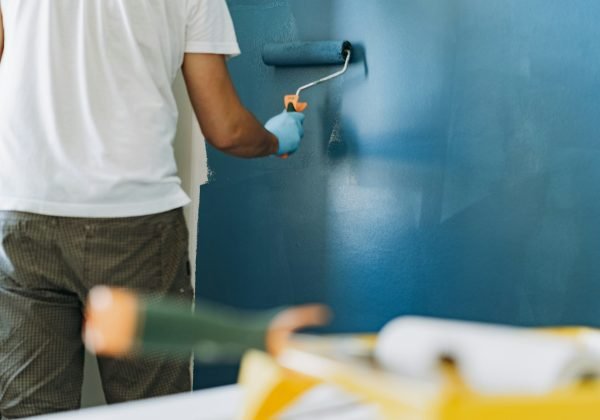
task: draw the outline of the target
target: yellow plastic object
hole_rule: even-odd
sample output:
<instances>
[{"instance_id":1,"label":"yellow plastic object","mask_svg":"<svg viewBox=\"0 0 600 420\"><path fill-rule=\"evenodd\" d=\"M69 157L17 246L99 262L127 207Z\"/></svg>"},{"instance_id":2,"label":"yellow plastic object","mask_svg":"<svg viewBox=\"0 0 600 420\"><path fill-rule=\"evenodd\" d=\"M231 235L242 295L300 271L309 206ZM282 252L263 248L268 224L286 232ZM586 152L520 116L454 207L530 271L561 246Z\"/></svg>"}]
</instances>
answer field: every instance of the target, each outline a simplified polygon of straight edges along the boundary
<instances>
[{"instance_id":1,"label":"yellow plastic object","mask_svg":"<svg viewBox=\"0 0 600 420\"><path fill-rule=\"evenodd\" d=\"M453 366L444 366L444 379L438 383L434 383L404 378L381 370L371 359L375 336L332 336L307 338L296 341L277 361L264 354L252 352L245 357L240 381L247 390L247 400L241 417L245 420L261 420L274 419L304 392L321 382L336 385L360 397L367 403L375 403L380 409L381 419L388 420L600 420L600 380L587 380L542 396L484 396L474 392L464 385ZM577 340L590 333L590 329L577 329L570 328L551 332L570 336Z\"/></svg>"},{"instance_id":2,"label":"yellow plastic object","mask_svg":"<svg viewBox=\"0 0 600 420\"><path fill-rule=\"evenodd\" d=\"M245 390L245 399L242 411L238 417L242 420L272 419L308 390L316 385L321 381L281 367L273 358L264 353L256 351L250 351L245 355L240 373L239 383Z\"/></svg>"}]
</instances>

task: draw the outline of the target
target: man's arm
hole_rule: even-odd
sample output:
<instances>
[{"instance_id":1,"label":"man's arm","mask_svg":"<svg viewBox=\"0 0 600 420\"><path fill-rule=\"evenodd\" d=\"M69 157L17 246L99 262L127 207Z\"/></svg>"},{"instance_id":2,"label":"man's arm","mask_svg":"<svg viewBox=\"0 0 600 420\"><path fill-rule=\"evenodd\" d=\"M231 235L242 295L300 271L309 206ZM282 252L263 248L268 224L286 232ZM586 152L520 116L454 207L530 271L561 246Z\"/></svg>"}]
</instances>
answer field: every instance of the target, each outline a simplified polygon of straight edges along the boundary
<instances>
[{"instance_id":1,"label":"man's arm","mask_svg":"<svg viewBox=\"0 0 600 420\"><path fill-rule=\"evenodd\" d=\"M277 137L262 126L256 119L241 103L229 75L224 56L213 54L195 54L185 54L183 72L191 101L202 130L208 142L216 148L230 155L247 158L265 156L277 153L279 148L279 143Z\"/></svg>"}]
</instances>

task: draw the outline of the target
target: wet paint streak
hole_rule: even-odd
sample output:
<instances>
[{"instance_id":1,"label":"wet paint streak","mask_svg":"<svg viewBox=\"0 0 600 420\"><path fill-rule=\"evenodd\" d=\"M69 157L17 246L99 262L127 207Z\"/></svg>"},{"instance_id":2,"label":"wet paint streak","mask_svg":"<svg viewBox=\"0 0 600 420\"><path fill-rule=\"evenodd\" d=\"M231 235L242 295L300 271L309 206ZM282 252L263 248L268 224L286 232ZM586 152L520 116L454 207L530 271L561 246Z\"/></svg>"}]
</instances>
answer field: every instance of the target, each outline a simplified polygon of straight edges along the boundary
<instances>
[{"instance_id":1,"label":"wet paint streak","mask_svg":"<svg viewBox=\"0 0 600 420\"><path fill-rule=\"evenodd\" d=\"M341 125L339 117L335 120L329 139L328 146L329 147L330 147L335 143L340 143L342 142L341 133Z\"/></svg>"}]
</instances>

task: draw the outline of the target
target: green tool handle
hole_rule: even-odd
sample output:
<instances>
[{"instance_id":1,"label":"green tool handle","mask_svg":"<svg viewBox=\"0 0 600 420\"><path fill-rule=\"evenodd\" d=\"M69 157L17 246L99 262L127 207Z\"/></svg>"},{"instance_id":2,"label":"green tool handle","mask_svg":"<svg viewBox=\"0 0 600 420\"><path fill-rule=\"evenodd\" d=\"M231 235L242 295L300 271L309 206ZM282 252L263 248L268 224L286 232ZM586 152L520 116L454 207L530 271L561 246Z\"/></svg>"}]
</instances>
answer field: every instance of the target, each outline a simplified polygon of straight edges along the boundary
<instances>
[{"instance_id":1,"label":"green tool handle","mask_svg":"<svg viewBox=\"0 0 600 420\"><path fill-rule=\"evenodd\" d=\"M208 362L238 360L249 349L265 350L267 330L272 320L281 309L259 312L247 312L239 311L206 302L199 302L195 312L173 301L164 301L157 303L142 302L139 309L141 322L138 330L137 343L144 350L156 350L189 356L190 351L195 351L197 359Z\"/></svg>"}]
</instances>

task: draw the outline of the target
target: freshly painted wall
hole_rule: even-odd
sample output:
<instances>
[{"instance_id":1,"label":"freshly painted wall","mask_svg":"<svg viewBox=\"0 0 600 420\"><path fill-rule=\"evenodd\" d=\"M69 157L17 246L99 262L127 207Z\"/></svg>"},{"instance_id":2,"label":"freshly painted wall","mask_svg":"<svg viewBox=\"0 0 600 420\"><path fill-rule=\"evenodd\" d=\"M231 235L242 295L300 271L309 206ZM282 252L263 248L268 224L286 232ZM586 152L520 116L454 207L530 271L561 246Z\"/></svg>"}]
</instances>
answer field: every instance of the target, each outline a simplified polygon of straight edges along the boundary
<instances>
[{"instance_id":1,"label":"freshly painted wall","mask_svg":"<svg viewBox=\"0 0 600 420\"><path fill-rule=\"evenodd\" d=\"M264 43L300 40L348 39L357 45L357 57L346 77L306 93L306 135L301 149L287 162L273 158L243 162L209 150L212 182L202 188L198 266L199 295L242 307L257 308L320 300L333 306L336 316L329 331L375 331L391 318L407 313L524 325L587 324L600 325L600 100L600 2L588 0L230 0L230 5L244 55L229 62L234 81L245 104L263 121L282 109L281 97L301 84L338 69L330 68L270 68L263 65L259 54ZM234 380L232 370L199 367L196 385L205 386Z\"/></svg>"}]
</instances>

